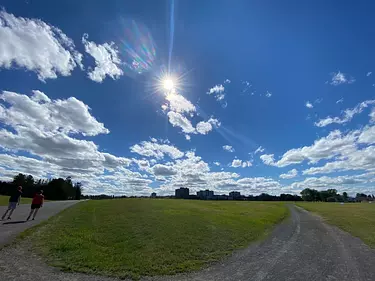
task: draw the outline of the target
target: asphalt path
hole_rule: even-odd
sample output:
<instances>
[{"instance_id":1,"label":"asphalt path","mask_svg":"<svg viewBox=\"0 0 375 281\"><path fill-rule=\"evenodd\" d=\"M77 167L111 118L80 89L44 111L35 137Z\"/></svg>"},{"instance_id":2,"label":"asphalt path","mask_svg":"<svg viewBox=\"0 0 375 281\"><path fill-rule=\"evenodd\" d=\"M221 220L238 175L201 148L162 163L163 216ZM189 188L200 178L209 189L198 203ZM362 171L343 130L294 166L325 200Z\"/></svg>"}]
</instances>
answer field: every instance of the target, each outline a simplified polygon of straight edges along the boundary
<instances>
[{"instance_id":1,"label":"asphalt path","mask_svg":"<svg viewBox=\"0 0 375 281\"><path fill-rule=\"evenodd\" d=\"M22 204L18 206L13 212L11 220L4 220L0 221L0 247L12 241L19 234L28 228L33 226L55 215L61 211L77 203L78 201L68 200L70 201L63 201L45 202L42 208L40 208L36 217L34 221L26 221L30 211L30 204ZM6 206L0 206L0 219L8 207Z\"/></svg>"},{"instance_id":2,"label":"asphalt path","mask_svg":"<svg viewBox=\"0 0 375 281\"><path fill-rule=\"evenodd\" d=\"M327 225L321 218L294 206L290 206L291 215L289 219L277 226L269 237L261 242L253 244L247 248L236 252L231 256L200 271L181 275L144 278L141 280L185 281L189 280L202 281L226 281L233 280L240 281L244 280L259 281L291 281L295 280L308 281L336 280L345 281L375 281L375 251L367 246L359 239L333 226ZM63 272L56 268L48 266L35 254L27 250L27 239L23 243L11 247L7 247L0 251L0 280L14 280L19 281L38 280L42 281L46 280L63 281L71 280L80 281L110 281L118 279L83 274Z\"/></svg>"}]
</instances>

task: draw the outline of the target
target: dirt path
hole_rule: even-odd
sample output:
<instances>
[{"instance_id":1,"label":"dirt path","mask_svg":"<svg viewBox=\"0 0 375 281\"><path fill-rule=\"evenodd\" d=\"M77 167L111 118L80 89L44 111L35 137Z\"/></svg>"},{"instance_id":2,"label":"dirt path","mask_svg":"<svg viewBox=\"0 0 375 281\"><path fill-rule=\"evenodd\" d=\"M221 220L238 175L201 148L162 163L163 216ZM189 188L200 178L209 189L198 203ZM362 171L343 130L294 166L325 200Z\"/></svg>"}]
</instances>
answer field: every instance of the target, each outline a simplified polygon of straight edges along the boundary
<instances>
[{"instance_id":1,"label":"dirt path","mask_svg":"<svg viewBox=\"0 0 375 281\"><path fill-rule=\"evenodd\" d=\"M38 213L35 221L25 221L30 211L30 204L24 204L17 206L17 207L12 216L12 220L0 221L0 247L10 242L20 233L28 228L37 224L43 221L78 202L80 201L58 201L54 202L45 202L43 206ZM0 206L0 219L3 214L7 208L6 206Z\"/></svg>"},{"instance_id":2,"label":"dirt path","mask_svg":"<svg viewBox=\"0 0 375 281\"><path fill-rule=\"evenodd\" d=\"M216 280L252 280L256 281L275 280L281 281L286 280L315 280L366 281L375 280L375 251L370 249L359 240L335 227L327 225L318 217L296 207L291 206L291 219L277 226L269 238L262 242L255 244L244 250L239 251L223 261L201 271L190 274L155 278L145 278L144 280L186 281L191 280L201 281ZM17 247L8 247L0 251L0 279L21 281L32 280L56 280L95 281L99 280L108 281L115 279L79 274L65 273L47 266L35 255L27 251L27 246L22 244Z\"/></svg>"}]
</instances>

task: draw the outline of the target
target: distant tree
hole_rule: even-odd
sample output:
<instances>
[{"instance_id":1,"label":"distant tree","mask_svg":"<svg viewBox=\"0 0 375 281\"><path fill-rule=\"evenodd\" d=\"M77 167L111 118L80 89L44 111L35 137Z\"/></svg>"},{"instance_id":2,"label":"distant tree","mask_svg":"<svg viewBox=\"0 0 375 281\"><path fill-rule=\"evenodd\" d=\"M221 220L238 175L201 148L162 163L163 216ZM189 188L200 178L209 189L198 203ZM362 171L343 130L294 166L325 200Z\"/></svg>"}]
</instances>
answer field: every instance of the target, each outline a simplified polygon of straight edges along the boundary
<instances>
[{"instance_id":1,"label":"distant tree","mask_svg":"<svg viewBox=\"0 0 375 281\"><path fill-rule=\"evenodd\" d=\"M348 196L347 192L343 192L343 198L345 202L348 201Z\"/></svg>"},{"instance_id":2,"label":"distant tree","mask_svg":"<svg viewBox=\"0 0 375 281\"><path fill-rule=\"evenodd\" d=\"M25 185L28 186L33 186L34 184L34 179L32 175L28 175L25 180Z\"/></svg>"},{"instance_id":3,"label":"distant tree","mask_svg":"<svg viewBox=\"0 0 375 281\"><path fill-rule=\"evenodd\" d=\"M26 181L26 175L25 175L21 173L17 174L19 175L14 176L13 181L14 184L18 186L24 186Z\"/></svg>"},{"instance_id":4,"label":"distant tree","mask_svg":"<svg viewBox=\"0 0 375 281\"><path fill-rule=\"evenodd\" d=\"M80 182L76 182L78 183L75 183L74 187L75 193L75 200L80 200L82 195L82 184Z\"/></svg>"}]
</instances>

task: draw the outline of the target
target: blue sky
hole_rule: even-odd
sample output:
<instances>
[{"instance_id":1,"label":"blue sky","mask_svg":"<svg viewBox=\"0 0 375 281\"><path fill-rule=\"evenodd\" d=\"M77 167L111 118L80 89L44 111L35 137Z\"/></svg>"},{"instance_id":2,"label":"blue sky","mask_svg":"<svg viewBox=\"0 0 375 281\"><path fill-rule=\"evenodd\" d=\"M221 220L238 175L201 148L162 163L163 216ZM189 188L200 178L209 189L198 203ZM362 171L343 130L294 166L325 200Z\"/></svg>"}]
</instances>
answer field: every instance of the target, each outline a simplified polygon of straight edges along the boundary
<instances>
[{"instance_id":1,"label":"blue sky","mask_svg":"<svg viewBox=\"0 0 375 281\"><path fill-rule=\"evenodd\" d=\"M222 194L236 189L245 194L300 192L305 187L320 189L333 188L353 194L357 192L375 193L373 186L375 171L375 118L374 19L371 12L375 6L369 0L358 4L351 1L316 1L309 3L298 1L203 1L65 1L52 4L48 1L3 1L0 14L0 178L7 181L17 172L30 173L37 178L72 176L74 180L83 182L86 193L98 193L147 195L154 191L160 194L172 194L175 188L185 186L194 191L208 187ZM173 85L164 86L169 79Z\"/></svg>"}]
</instances>

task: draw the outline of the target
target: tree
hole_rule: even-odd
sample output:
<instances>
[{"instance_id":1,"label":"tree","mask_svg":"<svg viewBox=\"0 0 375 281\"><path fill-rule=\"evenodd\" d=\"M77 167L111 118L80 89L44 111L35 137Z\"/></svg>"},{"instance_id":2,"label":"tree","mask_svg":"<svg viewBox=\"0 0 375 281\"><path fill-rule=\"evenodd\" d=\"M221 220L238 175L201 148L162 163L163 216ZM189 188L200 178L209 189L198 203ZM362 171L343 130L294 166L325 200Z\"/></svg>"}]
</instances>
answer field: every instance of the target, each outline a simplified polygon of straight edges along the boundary
<instances>
[{"instance_id":1,"label":"tree","mask_svg":"<svg viewBox=\"0 0 375 281\"><path fill-rule=\"evenodd\" d=\"M26 175L25 175L21 173L17 174L19 175L14 176L13 181L14 184L20 186L24 186L26 181Z\"/></svg>"},{"instance_id":2,"label":"tree","mask_svg":"<svg viewBox=\"0 0 375 281\"><path fill-rule=\"evenodd\" d=\"M28 175L25 180L25 184L26 186L30 186L34 185L34 179L32 175Z\"/></svg>"},{"instance_id":3,"label":"tree","mask_svg":"<svg viewBox=\"0 0 375 281\"><path fill-rule=\"evenodd\" d=\"M76 182L78 183L75 183L74 187L75 191L75 200L80 200L82 195L82 184L80 182Z\"/></svg>"},{"instance_id":4,"label":"tree","mask_svg":"<svg viewBox=\"0 0 375 281\"><path fill-rule=\"evenodd\" d=\"M346 203L348 200L348 196L347 192L343 192L343 198Z\"/></svg>"}]
</instances>

